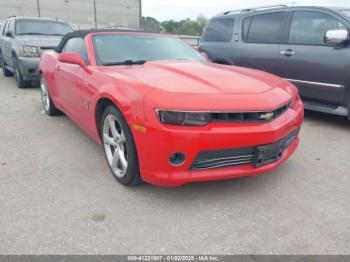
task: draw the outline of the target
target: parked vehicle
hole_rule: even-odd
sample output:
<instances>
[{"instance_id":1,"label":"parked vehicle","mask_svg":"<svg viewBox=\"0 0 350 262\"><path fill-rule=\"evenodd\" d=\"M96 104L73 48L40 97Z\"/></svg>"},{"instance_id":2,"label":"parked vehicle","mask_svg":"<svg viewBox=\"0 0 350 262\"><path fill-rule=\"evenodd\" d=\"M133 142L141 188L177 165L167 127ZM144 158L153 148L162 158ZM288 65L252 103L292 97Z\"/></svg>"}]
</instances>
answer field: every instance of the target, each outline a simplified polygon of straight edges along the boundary
<instances>
[{"instance_id":1,"label":"parked vehicle","mask_svg":"<svg viewBox=\"0 0 350 262\"><path fill-rule=\"evenodd\" d=\"M3 23L1 21L0 23L0 31L1 33L3 29L2 26L3 28ZM1 62L0 64L0 69L1 67Z\"/></svg>"},{"instance_id":2,"label":"parked vehicle","mask_svg":"<svg viewBox=\"0 0 350 262\"><path fill-rule=\"evenodd\" d=\"M59 43L63 35L64 35L72 31L72 29L67 23L53 19L41 18L12 17L7 19L3 22L3 26L0 32L0 65L1 63L3 73L6 77L14 75L19 88L23 88L27 86L33 81L39 81L38 66L42 50L55 48Z\"/></svg>"},{"instance_id":3,"label":"parked vehicle","mask_svg":"<svg viewBox=\"0 0 350 262\"><path fill-rule=\"evenodd\" d=\"M295 150L299 142L298 134L303 120L303 106L295 87L291 83L273 75L255 70L210 63L197 51L174 36L139 32L109 31L76 31L65 36L56 50L46 51L40 61L41 91L44 110L49 116L63 111L98 143L102 143L108 164L115 178L122 184L131 186L143 181L162 186L177 186L196 181L225 179L259 174L278 168Z\"/></svg>"},{"instance_id":4,"label":"parked vehicle","mask_svg":"<svg viewBox=\"0 0 350 262\"><path fill-rule=\"evenodd\" d=\"M287 6L282 5L225 12L212 18L205 29L200 45L200 50L205 51L214 62L222 64L232 64L266 71L287 79L298 86L305 108L338 115L348 116L350 121L350 38L348 33L350 28L350 9L339 8Z\"/></svg>"}]
</instances>

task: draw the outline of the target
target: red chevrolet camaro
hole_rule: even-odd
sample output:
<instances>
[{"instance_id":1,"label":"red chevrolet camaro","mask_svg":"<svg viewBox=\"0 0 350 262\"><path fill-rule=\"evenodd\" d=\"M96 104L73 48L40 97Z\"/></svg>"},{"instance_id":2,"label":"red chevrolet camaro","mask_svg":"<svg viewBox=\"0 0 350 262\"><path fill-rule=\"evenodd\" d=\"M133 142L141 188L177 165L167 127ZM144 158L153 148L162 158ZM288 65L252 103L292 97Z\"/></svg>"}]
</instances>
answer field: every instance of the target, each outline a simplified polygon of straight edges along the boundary
<instances>
[{"instance_id":1,"label":"red chevrolet camaro","mask_svg":"<svg viewBox=\"0 0 350 262\"><path fill-rule=\"evenodd\" d=\"M49 116L64 112L97 142L102 144L108 164L113 175L122 184L131 186L143 181L162 186L179 186L189 182L226 179L254 175L273 170L283 163L296 149L299 142L298 136L304 117L303 106L295 86L279 77L260 71L244 68L211 63L200 53L177 38L172 36L132 31L76 31L65 36L56 50L46 51L42 56L40 65L41 83L41 92L44 109Z\"/></svg>"}]
</instances>

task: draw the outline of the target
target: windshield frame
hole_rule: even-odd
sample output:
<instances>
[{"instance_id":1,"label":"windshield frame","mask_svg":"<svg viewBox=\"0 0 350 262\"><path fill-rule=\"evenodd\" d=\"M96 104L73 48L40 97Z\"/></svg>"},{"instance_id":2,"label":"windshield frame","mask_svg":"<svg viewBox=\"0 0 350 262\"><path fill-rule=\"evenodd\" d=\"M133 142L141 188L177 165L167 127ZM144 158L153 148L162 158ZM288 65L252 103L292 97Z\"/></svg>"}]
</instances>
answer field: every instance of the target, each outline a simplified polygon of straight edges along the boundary
<instances>
[{"instance_id":1,"label":"windshield frame","mask_svg":"<svg viewBox=\"0 0 350 262\"><path fill-rule=\"evenodd\" d=\"M29 35L35 35L54 36L65 36L61 34L42 34L39 32L37 32L37 34L34 32L22 33L18 33L18 27L20 23L32 22L45 24L46 23L60 24L70 29L70 33L71 31L72 33L73 29L68 23L58 20L53 20L39 19L26 18L22 19L16 19L15 27L14 30L14 34L18 36L24 35L22 36ZM35 30L36 29L32 30L35 31Z\"/></svg>"},{"instance_id":2,"label":"windshield frame","mask_svg":"<svg viewBox=\"0 0 350 262\"><path fill-rule=\"evenodd\" d=\"M193 49L194 54L198 53L199 54L198 59L188 60L189 61L205 62L206 58L203 56L196 50L191 46L176 36L165 34L154 33L140 32L100 32L96 33L93 33L88 36L89 39L91 44L94 58L95 65L98 66L110 66L108 65L103 65L108 63L107 61L103 61L98 57L98 53L96 49L95 42L95 38L99 36L111 35L132 36L141 36L159 38L163 37L166 38L173 38L179 41L185 46L186 46L191 49ZM167 59L151 59L143 61L145 62L145 63L149 61L167 61L165 60ZM121 65L115 65L118 66L122 66L126 64L121 63L119 64ZM122 61L113 61L116 62L124 62ZM171 60L170 58L166 60ZM135 59L131 59L129 60L133 60ZM177 59L180 60L182 59Z\"/></svg>"},{"instance_id":3,"label":"windshield frame","mask_svg":"<svg viewBox=\"0 0 350 262\"><path fill-rule=\"evenodd\" d=\"M350 18L350 9L343 9L338 11L340 11L340 12L348 18Z\"/></svg>"}]
</instances>

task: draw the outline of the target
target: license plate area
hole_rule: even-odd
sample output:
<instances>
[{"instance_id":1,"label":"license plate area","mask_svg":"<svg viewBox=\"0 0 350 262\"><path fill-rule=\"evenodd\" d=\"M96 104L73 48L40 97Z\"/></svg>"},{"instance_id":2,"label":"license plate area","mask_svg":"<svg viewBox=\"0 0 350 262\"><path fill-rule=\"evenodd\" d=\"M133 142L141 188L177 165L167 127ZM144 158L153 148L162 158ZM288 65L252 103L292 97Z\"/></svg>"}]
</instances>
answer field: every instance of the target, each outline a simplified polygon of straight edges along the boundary
<instances>
[{"instance_id":1,"label":"license plate area","mask_svg":"<svg viewBox=\"0 0 350 262\"><path fill-rule=\"evenodd\" d=\"M267 145L261 146L256 147L256 150L253 165L256 167L260 167L264 165L278 161L281 157L283 153L284 149L284 141L281 141L276 143Z\"/></svg>"}]
</instances>

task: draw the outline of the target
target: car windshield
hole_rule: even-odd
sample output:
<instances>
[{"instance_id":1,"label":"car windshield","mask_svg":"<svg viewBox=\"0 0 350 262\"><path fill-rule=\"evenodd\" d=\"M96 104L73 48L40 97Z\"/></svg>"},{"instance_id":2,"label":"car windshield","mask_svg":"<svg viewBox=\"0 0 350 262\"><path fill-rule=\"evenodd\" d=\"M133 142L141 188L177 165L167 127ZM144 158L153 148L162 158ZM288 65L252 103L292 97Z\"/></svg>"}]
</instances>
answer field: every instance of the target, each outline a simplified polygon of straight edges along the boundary
<instances>
[{"instance_id":1,"label":"car windshield","mask_svg":"<svg viewBox=\"0 0 350 262\"><path fill-rule=\"evenodd\" d=\"M99 65L112 65L133 64L132 61L136 64L142 64L142 61L169 60L180 60L201 61L205 61L205 58L197 51L176 37L156 35L151 35L135 34L131 35L115 34L107 34L105 35L94 35L93 40L97 63Z\"/></svg>"},{"instance_id":2,"label":"car windshield","mask_svg":"<svg viewBox=\"0 0 350 262\"><path fill-rule=\"evenodd\" d=\"M72 31L71 27L67 24L62 22L56 21L51 21L45 20L41 21L37 20L26 20L22 19L24 20L18 20L16 23L16 34L19 35L53 35L62 36Z\"/></svg>"}]
</instances>

